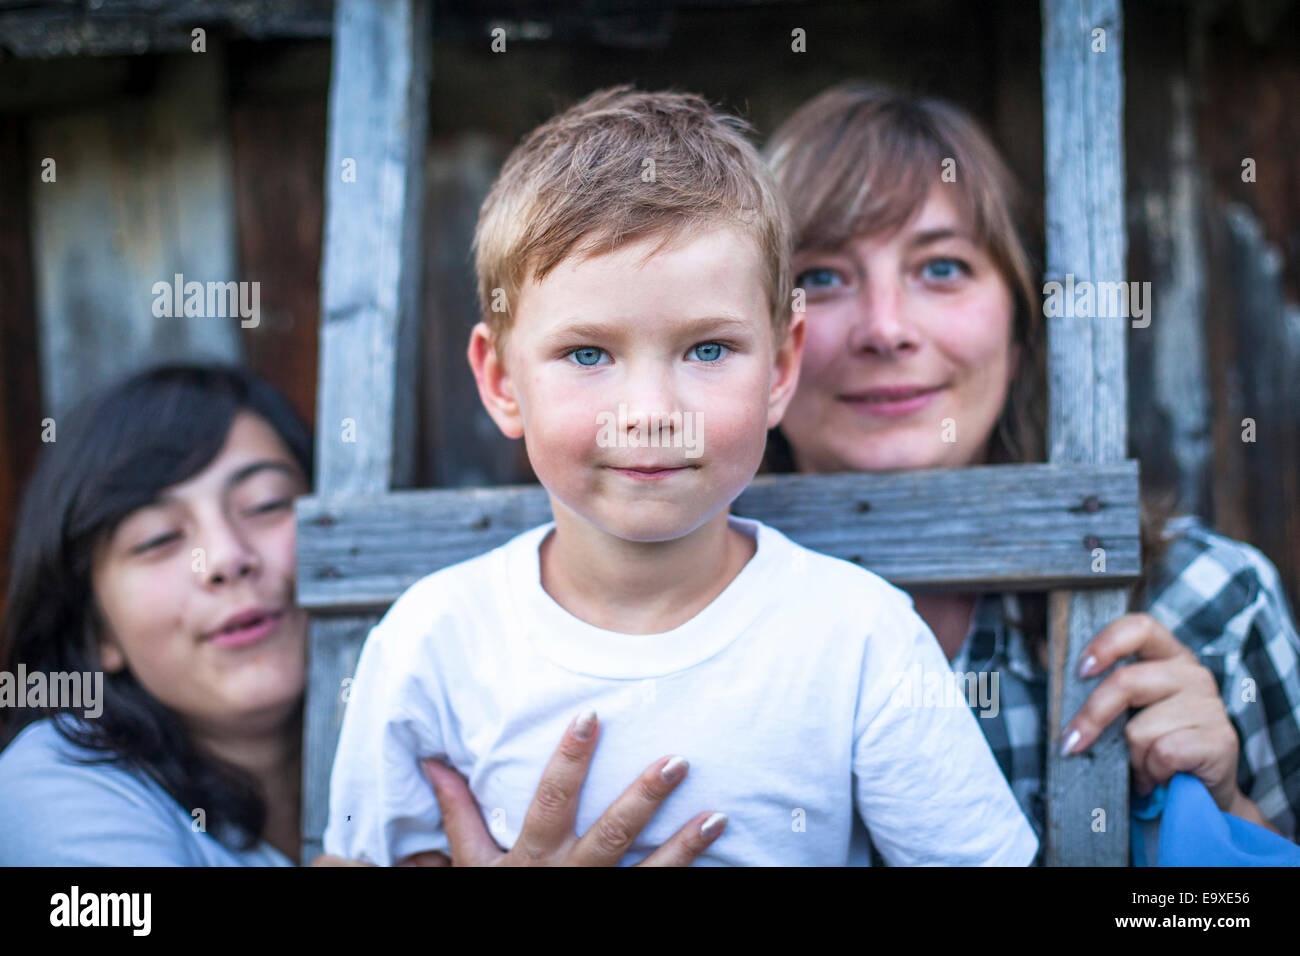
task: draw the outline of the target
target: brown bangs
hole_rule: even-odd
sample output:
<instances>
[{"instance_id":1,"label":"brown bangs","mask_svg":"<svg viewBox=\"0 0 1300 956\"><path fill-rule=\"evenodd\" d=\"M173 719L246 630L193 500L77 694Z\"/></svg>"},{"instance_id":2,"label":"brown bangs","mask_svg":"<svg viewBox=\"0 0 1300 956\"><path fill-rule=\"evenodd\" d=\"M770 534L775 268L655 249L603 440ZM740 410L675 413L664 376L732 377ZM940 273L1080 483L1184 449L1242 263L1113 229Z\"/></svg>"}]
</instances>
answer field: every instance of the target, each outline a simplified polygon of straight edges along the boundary
<instances>
[{"instance_id":1,"label":"brown bangs","mask_svg":"<svg viewBox=\"0 0 1300 956\"><path fill-rule=\"evenodd\" d=\"M805 105L776 131L765 150L769 163L790 202L796 251L837 248L856 236L893 233L916 215L935 185L952 186L956 208L982 243L990 239L987 163L937 124L933 103L921 103L876 86L849 84L829 90ZM946 161L955 179L943 181Z\"/></svg>"}]
</instances>

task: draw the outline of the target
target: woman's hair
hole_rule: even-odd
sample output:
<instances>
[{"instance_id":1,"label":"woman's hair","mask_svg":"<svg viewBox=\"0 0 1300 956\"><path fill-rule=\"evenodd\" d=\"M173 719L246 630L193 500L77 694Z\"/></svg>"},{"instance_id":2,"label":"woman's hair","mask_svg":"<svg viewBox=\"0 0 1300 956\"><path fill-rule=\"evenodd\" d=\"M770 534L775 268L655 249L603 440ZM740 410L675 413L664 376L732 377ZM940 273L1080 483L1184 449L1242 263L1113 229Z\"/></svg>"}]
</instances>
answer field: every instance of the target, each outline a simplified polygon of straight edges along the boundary
<instances>
[{"instance_id":1,"label":"woman's hair","mask_svg":"<svg viewBox=\"0 0 1300 956\"><path fill-rule=\"evenodd\" d=\"M154 501L162 489L186 480L203 470L221 451L236 414L246 410L260 416L278 433L309 480L312 473L310 433L285 398L269 384L236 367L175 365L146 370L90 398L57 424L56 440L46 447L23 497L14 540L11 577L0 634L0 669L79 673L100 671L99 637L102 632L91 576L94 551L131 512ZM7 742L29 723L47 716L66 739L100 754L87 762L120 764L144 771L185 808L204 807L209 831L244 849L258 841L265 822L267 808L252 776L199 751L180 719L125 670L105 675L101 715L93 721L74 721L65 707L15 709L0 741Z\"/></svg>"},{"instance_id":2,"label":"woman's hair","mask_svg":"<svg viewBox=\"0 0 1300 956\"><path fill-rule=\"evenodd\" d=\"M1047 411L1046 340L1037 277L1039 270L1029 242L1031 218L1022 193L994 145L971 117L958 107L938 99L912 96L880 85L852 82L831 88L800 107L772 135L763 152L790 207L795 252L837 249L857 236L886 235L905 225L920 210L936 185L949 190L958 213L965 218L1006 282L1014 299L1013 341L1021 347L1020 363L988 444L987 463L1025 463L1045 460ZM1142 500L1143 575L1132 597L1136 608L1167 545L1161 530L1172 509L1171 501ZM1041 594L1021 594L1022 626L1033 639L1046 632L1045 603ZM788 441L776 428L770 433L764 468L775 472L796 470Z\"/></svg>"},{"instance_id":3,"label":"woman's hair","mask_svg":"<svg viewBox=\"0 0 1300 956\"><path fill-rule=\"evenodd\" d=\"M902 227L920 210L936 185L949 190L955 205L993 261L1012 294L1015 305L1013 340L1021 346L1020 364L989 442L989 463L1042 461L1046 415L1045 341L1034 267L1025 242L1025 204L1015 181L993 145L972 119L957 107L937 99L913 97L882 86L853 82L833 87L803 105L776 130L763 151L791 210L796 251L837 249L856 236L888 234ZM778 448L768 463L775 470L791 464L783 436L776 436Z\"/></svg>"}]
</instances>

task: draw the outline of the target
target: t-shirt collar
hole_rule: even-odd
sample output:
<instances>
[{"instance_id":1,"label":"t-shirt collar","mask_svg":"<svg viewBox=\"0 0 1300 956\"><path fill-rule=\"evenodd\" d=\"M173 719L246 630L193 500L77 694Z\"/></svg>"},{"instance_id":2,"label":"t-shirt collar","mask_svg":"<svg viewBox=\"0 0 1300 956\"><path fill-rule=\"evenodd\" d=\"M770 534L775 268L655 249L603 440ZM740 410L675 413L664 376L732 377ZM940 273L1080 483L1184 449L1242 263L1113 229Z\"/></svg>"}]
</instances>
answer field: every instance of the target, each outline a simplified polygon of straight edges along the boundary
<instances>
[{"instance_id":1,"label":"t-shirt collar","mask_svg":"<svg viewBox=\"0 0 1300 956\"><path fill-rule=\"evenodd\" d=\"M606 630L583 621L558 604L542 587L539 547L554 527L554 521L525 533L506 548L507 571L503 597L513 605L512 623L539 653L571 672L609 679L642 679L663 676L689 668L719 653L756 620L776 590L769 584L789 543L780 533L757 521L729 515L730 526L757 539L756 552L726 588L695 616L671 631L653 634L630 634Z\"/></svg>"}]
</instances>

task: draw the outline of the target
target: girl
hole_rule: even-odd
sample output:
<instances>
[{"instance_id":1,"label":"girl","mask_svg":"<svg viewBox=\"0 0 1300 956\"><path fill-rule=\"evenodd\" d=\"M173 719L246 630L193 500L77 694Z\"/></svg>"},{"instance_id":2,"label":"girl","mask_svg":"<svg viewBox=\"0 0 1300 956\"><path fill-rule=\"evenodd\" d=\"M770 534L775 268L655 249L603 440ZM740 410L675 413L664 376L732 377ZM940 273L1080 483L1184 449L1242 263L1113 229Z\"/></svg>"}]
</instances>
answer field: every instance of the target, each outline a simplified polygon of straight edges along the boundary
<instances>
[{"instance_id":1,"label":"girl","mask_svg":"<svg viewBox=\"0 0 1300 956\"><path fill-rule=\"evenodd\" d=\"M46 450L21 506L0 648L0 668L10 673L90 675L103 691L93 709L52 698L8 713L0 764L0 865L292 865L299 852L298 801L307 617L294 603L295 541L293 498L307 491L312 452L308 431L279 392L237 368L170 367L145 372L91 400L60 424L57 442Z\"/></svg>"}]
</instances>

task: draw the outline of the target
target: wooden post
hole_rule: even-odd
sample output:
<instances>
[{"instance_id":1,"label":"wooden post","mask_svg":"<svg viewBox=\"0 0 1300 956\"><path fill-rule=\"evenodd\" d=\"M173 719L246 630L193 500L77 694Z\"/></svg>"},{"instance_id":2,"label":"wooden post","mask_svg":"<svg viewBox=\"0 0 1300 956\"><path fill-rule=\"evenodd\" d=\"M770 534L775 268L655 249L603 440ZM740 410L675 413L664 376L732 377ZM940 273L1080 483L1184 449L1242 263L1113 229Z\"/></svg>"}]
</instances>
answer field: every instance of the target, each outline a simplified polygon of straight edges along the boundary
<instances>
[{"instance_id":1,"label":"wooden post","mask_svg":"<svg viewBox=\"0 0 1300 956\"><path fill-rule=\"evenodd\" d=\"M1062 282L1119 282L1125 279L1122 29L1119 0L1042 0L1047 279ZM1078 681L1076 671L1081 649L1103 627L1127 610L1127 589L1052 592L1049 599L1050 667L1050 707L1047 749L1047 864L1052 865L1127 865L1129 858L1128 759L1122 718L1109 728L1086 754L1059 757L1060 733L1099 680ZM1127 420L1125 347L1128 317L1106 316L1097 295L1080 316L1067 299L1063 317L1048 317L1050 411L1049 456L1053 464L1118 462L1125 457ZM1090 539L1082 544L1105 561L1107 541Z\"/></svg>"},{"instance_id":2,"label":"wooden post","mask_svg":"<svg viewBox=\"0 0 1300 956\"><path fill-rule=\"evenodd\" d=\"M417 347L421 204L432 40L430 0L338 0L335 6L327 144L325 240L322 273L322 314L317 432L316 494L322 498L381 492L409 482L414 456L414 363ZM378 618L373 613L312 619L309 687L304 724L302 859L306 863L319 853L328 810L328 778L346 699L344 681L354 670L360 640Z\"/></svg>"}]
</instances>

